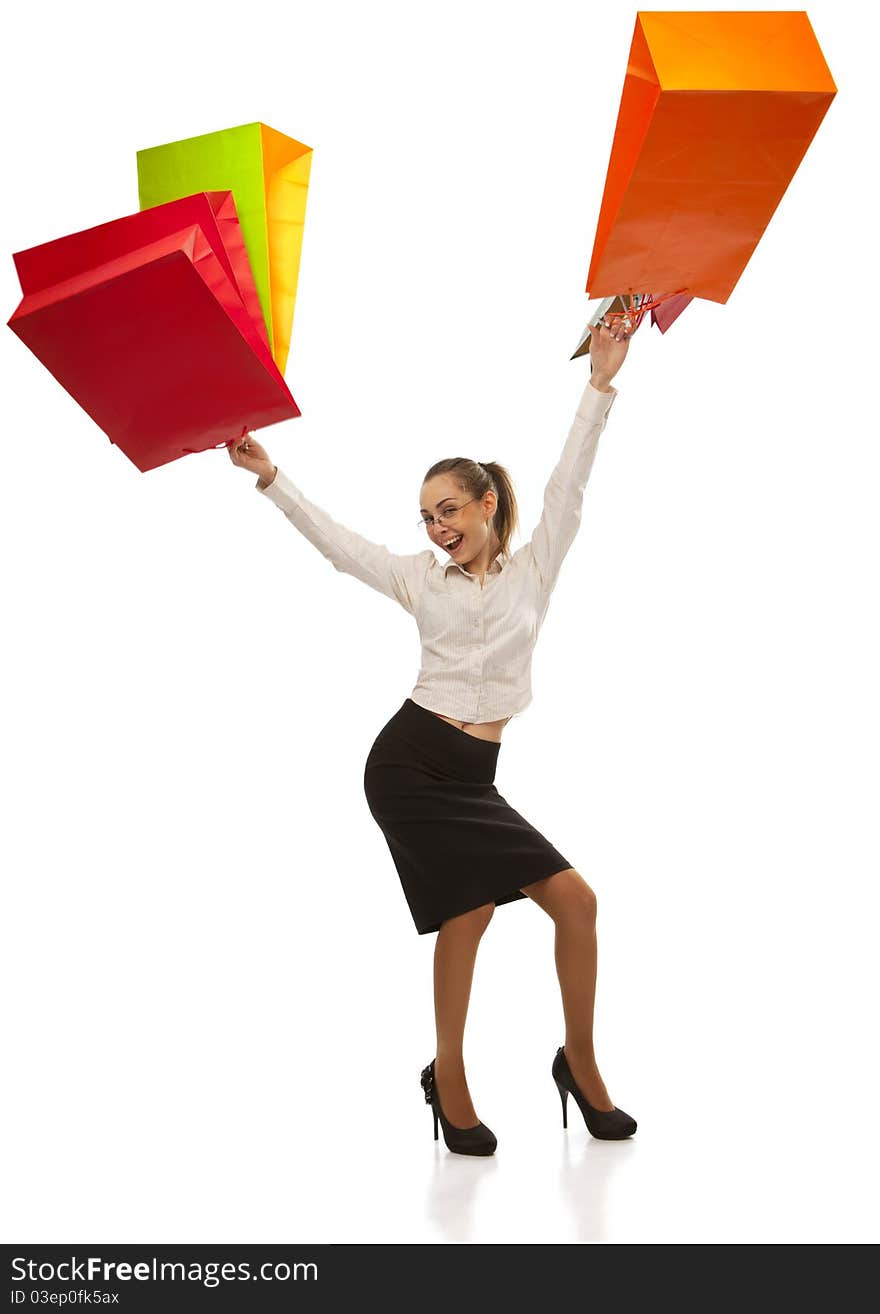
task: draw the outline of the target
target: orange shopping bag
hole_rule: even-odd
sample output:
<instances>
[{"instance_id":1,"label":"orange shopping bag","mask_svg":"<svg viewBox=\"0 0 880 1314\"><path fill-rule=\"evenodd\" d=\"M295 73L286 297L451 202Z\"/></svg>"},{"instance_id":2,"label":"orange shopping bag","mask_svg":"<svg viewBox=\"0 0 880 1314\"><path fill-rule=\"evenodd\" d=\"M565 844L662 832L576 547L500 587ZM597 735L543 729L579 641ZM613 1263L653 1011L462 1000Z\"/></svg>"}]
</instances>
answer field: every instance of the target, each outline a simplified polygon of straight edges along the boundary
<instances>
[{"instance_id":1,"label":"orange shopping bag","mask_svg":"<svg viewBox=\"0 0 880 1314\"><path fill-rule=\"evenodd\" d=\"M591 298L644 293L656 298L682 293L725 304L795 173L837 90L805 12L681 12L639 12L636 20L586 287ZM683 306L669 307L668 323Z\"/></svg>"}]
</instances>

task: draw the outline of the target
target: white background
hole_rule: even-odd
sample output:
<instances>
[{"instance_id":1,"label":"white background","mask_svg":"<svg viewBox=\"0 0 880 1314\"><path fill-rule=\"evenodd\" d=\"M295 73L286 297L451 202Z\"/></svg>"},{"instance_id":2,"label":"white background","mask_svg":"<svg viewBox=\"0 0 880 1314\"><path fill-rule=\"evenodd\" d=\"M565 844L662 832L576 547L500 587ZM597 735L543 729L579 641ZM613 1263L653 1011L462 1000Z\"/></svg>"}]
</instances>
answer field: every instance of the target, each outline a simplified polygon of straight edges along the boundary
<instances>
[{"instance_id":1,"label":"white background","mask_svg":"<svg viewBox=\"0 0 880 1314\"><path fill-rule=\"evenodd\" d=\"M878 707L877 211L872 200L877 49L862 7L836 0L807 10L840 92L727 305L695 303L665 336L646 325L633 341L588 486L581 531L567 558L533 662L534 704L505 730L495 783L575 864L599 896L596 1054L611 1097L640 1121L632 1142L593 1142L575 1109L565 1133L549 1064L563 1036L551 923L529 900L498 909L479 952L464 1051L475 1108L500 1139L492 1160L466 1160L437 1145L417 1077L434 1053L431 935L416 935L383 837L366 807L361 774L372 741L416 683L418 630L402 608L329 566L219 449L141 475L11 333L2 336L3 733L4 1083L4 1241L846 1242L875 1240ZM20 299L12 252L137 210L137 149L259 119L315 148L288 380L303 417L259 433L275 462L340 521L399 552L419 552L418 491L430 463L459 453L509 466L527 541L588 372L570 358L587 317L586 276L635 15L625 4L324 3L20 7L7 22L3 74L4 178L2 290L7 319Z\"/></svg>"}]
</instances>

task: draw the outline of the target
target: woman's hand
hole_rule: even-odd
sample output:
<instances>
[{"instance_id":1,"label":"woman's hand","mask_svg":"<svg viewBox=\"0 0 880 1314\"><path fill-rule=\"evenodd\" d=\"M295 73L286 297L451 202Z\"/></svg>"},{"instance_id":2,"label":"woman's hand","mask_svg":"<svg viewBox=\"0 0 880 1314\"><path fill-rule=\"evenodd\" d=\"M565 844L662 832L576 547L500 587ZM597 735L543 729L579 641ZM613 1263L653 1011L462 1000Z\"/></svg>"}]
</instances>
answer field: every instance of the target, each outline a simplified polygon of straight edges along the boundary
<instances>
[{"instance_id":1,"label":"woman's hand","mask_svg":"<svg viewBox=\"0 0 880 1314\"><path fill-rule=\"evenodd\" d=\"M261 477L266 484L271 483L274 478L276 468L271 461L265 449L256 441L251 433L247 432L240 439L230 440L227 444L230 458L235 465L248 470Z\"/></svg>"},{"instance_id":2,"label":"woman's hand","mask_svg":"<svg viewBox=\"0 0 880 1314\"><path fill-rule=\"evenodd\" d=\"M607 385L618 371L626 357L630 338L635 330L627 326L626 321L617 321L614 328L609 328L604 318L590 332L590 356L592 364L592 373L590 381L594 386Z\"/></svg>"}]
</instances>

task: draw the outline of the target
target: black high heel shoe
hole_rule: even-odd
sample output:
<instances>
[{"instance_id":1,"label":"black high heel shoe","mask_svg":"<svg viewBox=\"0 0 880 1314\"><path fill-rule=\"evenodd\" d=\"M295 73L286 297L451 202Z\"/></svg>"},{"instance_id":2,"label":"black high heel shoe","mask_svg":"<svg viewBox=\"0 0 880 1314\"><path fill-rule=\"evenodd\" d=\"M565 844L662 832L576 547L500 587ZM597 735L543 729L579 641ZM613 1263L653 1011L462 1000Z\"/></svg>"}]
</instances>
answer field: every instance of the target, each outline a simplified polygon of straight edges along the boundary
<instances>
[{"instance_id":1,"label":"black high heel shoe","mask_svg":"<svg viewBox=\"0 0 880 1314\"><path fill-rule=\"evenodd\" d=\"M497 1140L493 1132L480 1121L474 1127L462 1128L452 1125L447 1119L440 1104L439 1096L434 1079L434 1059L430 1064L421 1071L421 1085L424 1092L425 1102L432 1107L434 1126L434 1139L438 1140L438 1118L442 1125L445 1143L450 1151L470 1155L489 1155L495 1152Z\"/></svg>"},{"instance_id":2,"label":"black high heel shoe","mask_svg":"<svg viewBox=\"0 0 880 1314\"><path fill-rule=\"evenodd\" d=\"M565 1056L563 1046L559 1046L552 1065L552 1073L560 1094L563 1116L563 1128L567 1127L567 1096L571 1093L582 1113L588 1129L593 1137L601 1139L623 1139L630 1136L636 1131L637 1123L631 1116L616 1107L609 1111L598 1110L589 1104L574 1079Z\"/></svg>"}]
</instances>

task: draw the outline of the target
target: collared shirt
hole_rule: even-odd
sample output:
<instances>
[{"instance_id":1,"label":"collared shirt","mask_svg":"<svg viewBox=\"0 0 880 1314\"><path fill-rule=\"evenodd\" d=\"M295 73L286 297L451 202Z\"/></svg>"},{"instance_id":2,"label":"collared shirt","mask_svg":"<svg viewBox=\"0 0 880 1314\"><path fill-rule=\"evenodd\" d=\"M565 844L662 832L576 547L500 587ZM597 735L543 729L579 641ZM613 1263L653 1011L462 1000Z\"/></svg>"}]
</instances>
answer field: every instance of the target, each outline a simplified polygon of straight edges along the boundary
<instances>
[{"instance_id":1,"label":"collared shirt","mask_svg":"<svg viewBox=\"0 0 880 1314\"><path fill-rule=\"evenodd\" d=\"M424 708L470 724L506 719L524 710L531 702L531 657L564 559L579 529L583 497L597 446L618 390L600 391L587 384L559 459L545 488L542 515L529 541L513 553L500 552L486 572L484 582L452 559L440 563L431 547L412 555L399 555L340 524L307 497L279 467L271 484L255 486L339 571L350 574L400 604L415 619L422 640L421 668L410 698Z\"/></svg>"}]
</instances>

